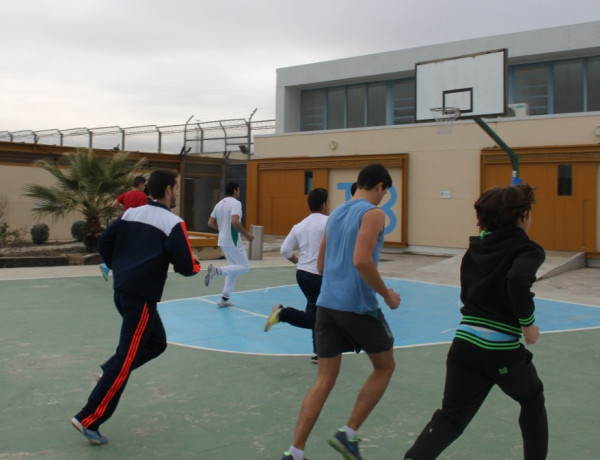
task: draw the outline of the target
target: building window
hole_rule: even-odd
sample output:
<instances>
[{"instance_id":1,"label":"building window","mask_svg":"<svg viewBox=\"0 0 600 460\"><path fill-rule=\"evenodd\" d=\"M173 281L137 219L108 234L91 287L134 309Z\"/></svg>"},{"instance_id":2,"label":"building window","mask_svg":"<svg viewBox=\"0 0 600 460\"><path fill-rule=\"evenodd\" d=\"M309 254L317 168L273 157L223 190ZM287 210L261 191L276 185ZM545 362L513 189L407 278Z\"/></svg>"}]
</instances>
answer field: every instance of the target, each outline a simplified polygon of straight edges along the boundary
<instances>
[{"instance_id":1,"label":"building window","mask_svg":"<svg viewBox=\"0 0 600 460\"><path fill-rule=\"evenodd\" d=\"M552 113L567 113L580 112L584 111L584 66L583 61L565 61L554 64L553 75L553 108Z\"/></svg>"},{"instance_id":2,"label":"building window","mask_svg":"<svg viewBox=\"0 0 600 460\"><path fill-rule=\"evenodd\" d=\"M312 90L302 92L301 99L301 131L305 131L320 130L324 129L325 109L324 99L325 99L325 90Z\"/></svg>"},{"instance_id":3,"label":"building window","mask_svg":"<svg viewBox=\"0 0 600 460\"><path fill-rule=\"evenodd\" d=\"M304 194L307 195L312 191L313 187L313 171L311 170L305 170L304 175Z\"/></svg>"},{"instance_id":4,"label":"building window","mask_svg":"<svg viewBox=\"0 0 600 460\"><path fill-rule=\"evenodd\" d=\"M387 83L368 84L367 95L368 100L367 105L367 126L382 126L386 125L386 114L387 90L388 86Z\"/></svg>"},{"instance_id":5,"label":"building window","mask_svg":"<svg viewBox=\"0 0 600 460\"><path fill-rule=\"evenodd\" d=\"M600 111L600 56L599 58L595 58L587 60L586 79L586 91L587 95L586 99L587 105L587 111Z\"/></svg>"},{"instance_id":6,"label":"building window","mask_svg":"<svg viewBox=\"0 0 600 460\"><path fill-rule=\"evenodd\" d=\"M347 88L347 128L364 127L365 125L365 95L366 97L365 85L354 85Z\"/></svg>"},{"instance_id":7,"label":"building window","mask_svg":"<svg viewBox=\"0 0 600 460\"><path fill-rule=\"evenodd\" d=\"M340 129L345 127L345 114L346 110L345 105L345 87L340 87L336 88L331 88L327 90L327 129Z\"/></svg>"},{"instance_id":8,"label":"building window","mask_svg":"<svg viewBox=\"0 0 600 460\"><path fill-rule=\"evenodd\" d=\"M558 196L572 196L573 183L572 168L572 164L558 164L558 177L557 192Z\"/></svg>"},{"instance_id":9,"label":"building window","mask_svg":"<svg viewBox=\"0 0 600 460\"><path fill-rule=\"evenodd\" d=\"M394 82L392 86L392 123L395 125L415 122L415 84L414 80L404 80L402 81Z\"/></svg>"},{"instance_id":10,"label":"building window","mask_svg":"<svg viewBox=\"0 0 600 460\"><path fill-rule=\"evenodd\" d=\"M514 69L514 102L529 104L529 114L534 115L549 114L549 90L549 70L547 65L541 65L537 66L530 66Z\"/></svg>"},{"instance_id":11,"label":"building window","mask_svg":"<svg viewBox=\"0 0 600 460\"><path fill-rule=\"evenodd\" d=\"M415 123L415 78L306 90L301 93L301 131L355 128L369 126L377 126ZM595 111L600 111L600 56L586 58L509 66L508 90L510 103L528 103L529 115L538 115Z\"/></svg>"}]
</instances>

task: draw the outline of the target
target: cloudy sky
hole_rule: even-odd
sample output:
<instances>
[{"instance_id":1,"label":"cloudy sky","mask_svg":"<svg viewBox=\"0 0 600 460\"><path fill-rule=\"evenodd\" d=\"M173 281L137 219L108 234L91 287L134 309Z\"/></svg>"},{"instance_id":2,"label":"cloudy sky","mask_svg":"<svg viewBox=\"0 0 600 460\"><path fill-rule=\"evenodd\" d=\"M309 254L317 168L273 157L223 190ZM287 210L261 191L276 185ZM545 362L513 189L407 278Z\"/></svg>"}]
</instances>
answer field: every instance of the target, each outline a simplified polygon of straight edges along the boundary
<instances>
[{"instance_id":1,"label":"cloudy sky","mask_svg":"<svg viewBox=\"0 0 600 460\"><path fill-rule=\"evenodd\" d=\"M58 128L183 124L191 116L200 121L248 117L256 107L255 121L274 118L276 68L484 36L600 20L600 0L417 0L58 0L2 1L0 36L0 131L35 130Z\"/></svg>"}]
</instances>

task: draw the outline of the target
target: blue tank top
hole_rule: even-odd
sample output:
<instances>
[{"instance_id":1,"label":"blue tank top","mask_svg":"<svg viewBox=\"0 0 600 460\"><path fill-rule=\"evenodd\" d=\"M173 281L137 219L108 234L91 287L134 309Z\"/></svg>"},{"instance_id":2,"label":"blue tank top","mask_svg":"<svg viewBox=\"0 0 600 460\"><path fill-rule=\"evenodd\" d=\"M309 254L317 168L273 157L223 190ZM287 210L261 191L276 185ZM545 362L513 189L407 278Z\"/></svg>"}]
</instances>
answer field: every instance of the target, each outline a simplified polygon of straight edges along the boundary
<instances>
[{"instance_id":1,"label":"blue tank top","mask_svg":"<svg viewBox=\"0 0 600 460\"><path fill-rule=\"evenodd\" d=\"M326 226L326 234L327 238L323 278L320 294L316 305L337 310L361 313L367 313L379 309L379 304L374 290L362 279L353 263L353 255L362 217L366 212L377 207L362 199L343 202L329 217ZM383 231L378 237L373 253L373 258L377 267L379 260L379 253L384 240Z\"/></svg>"}]
</instances>

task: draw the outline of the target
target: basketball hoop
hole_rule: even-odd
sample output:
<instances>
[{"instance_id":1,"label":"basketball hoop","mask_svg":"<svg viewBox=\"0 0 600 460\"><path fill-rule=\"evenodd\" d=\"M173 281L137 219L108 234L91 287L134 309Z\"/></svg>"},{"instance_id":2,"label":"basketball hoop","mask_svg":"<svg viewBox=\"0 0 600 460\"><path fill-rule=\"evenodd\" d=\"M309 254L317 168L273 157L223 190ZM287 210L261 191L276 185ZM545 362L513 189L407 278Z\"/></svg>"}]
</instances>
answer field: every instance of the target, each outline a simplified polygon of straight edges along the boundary
<instances>
[{"instance_id":1,"label":"basketball hoop","mask_svg":"<svg viewBox=\"0 0 600 460\"><path fill-rule=\"evenodd\" d=\"M454 121L459 118L461 112L459 108L455 107L438 107L430 109L433 117L438 125L437 132L439 134L451 134L453 126Z\"/></svg>"}]
</instances>

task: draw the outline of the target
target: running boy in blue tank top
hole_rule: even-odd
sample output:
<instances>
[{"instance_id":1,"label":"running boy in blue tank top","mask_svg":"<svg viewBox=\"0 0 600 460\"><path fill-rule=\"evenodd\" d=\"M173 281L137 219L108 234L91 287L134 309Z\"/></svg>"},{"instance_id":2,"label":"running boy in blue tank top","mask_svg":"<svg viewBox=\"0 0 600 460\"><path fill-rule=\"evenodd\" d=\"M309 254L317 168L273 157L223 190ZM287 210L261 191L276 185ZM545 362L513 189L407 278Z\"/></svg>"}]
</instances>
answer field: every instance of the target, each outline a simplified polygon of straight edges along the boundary
<instances>
[{"instance_id":1,"label":"running boy in blue tank top","mask_svg":"<svg viewBox=\"0 0 600 460\"><path fill-rule=\"evenodd\" d=\"M358 176L356 193L351 200L341 204L329 217L319 255L318 268L323 274L322 286L317 302L317 316L315 328L315 336L319 367L316 383L305 395L297 422L292 446L284 454L281 460L303 460L306 441L330 392L334 386L340 369L343 352L364 350L374 366L358 395L352 411L344 426L327 442L347 459L363 460L359 450L359 442L356 432L366 419L385 391L395 369L393 350L393 336L379 306L376 294L381 296L390 309L397 309L400 303L400 295L386 286L377 269L385 224L385 214L378 206L392 184L391 176L385 167L379 164L372 164L362 169Z\"/></svg>"}]
</instances>

